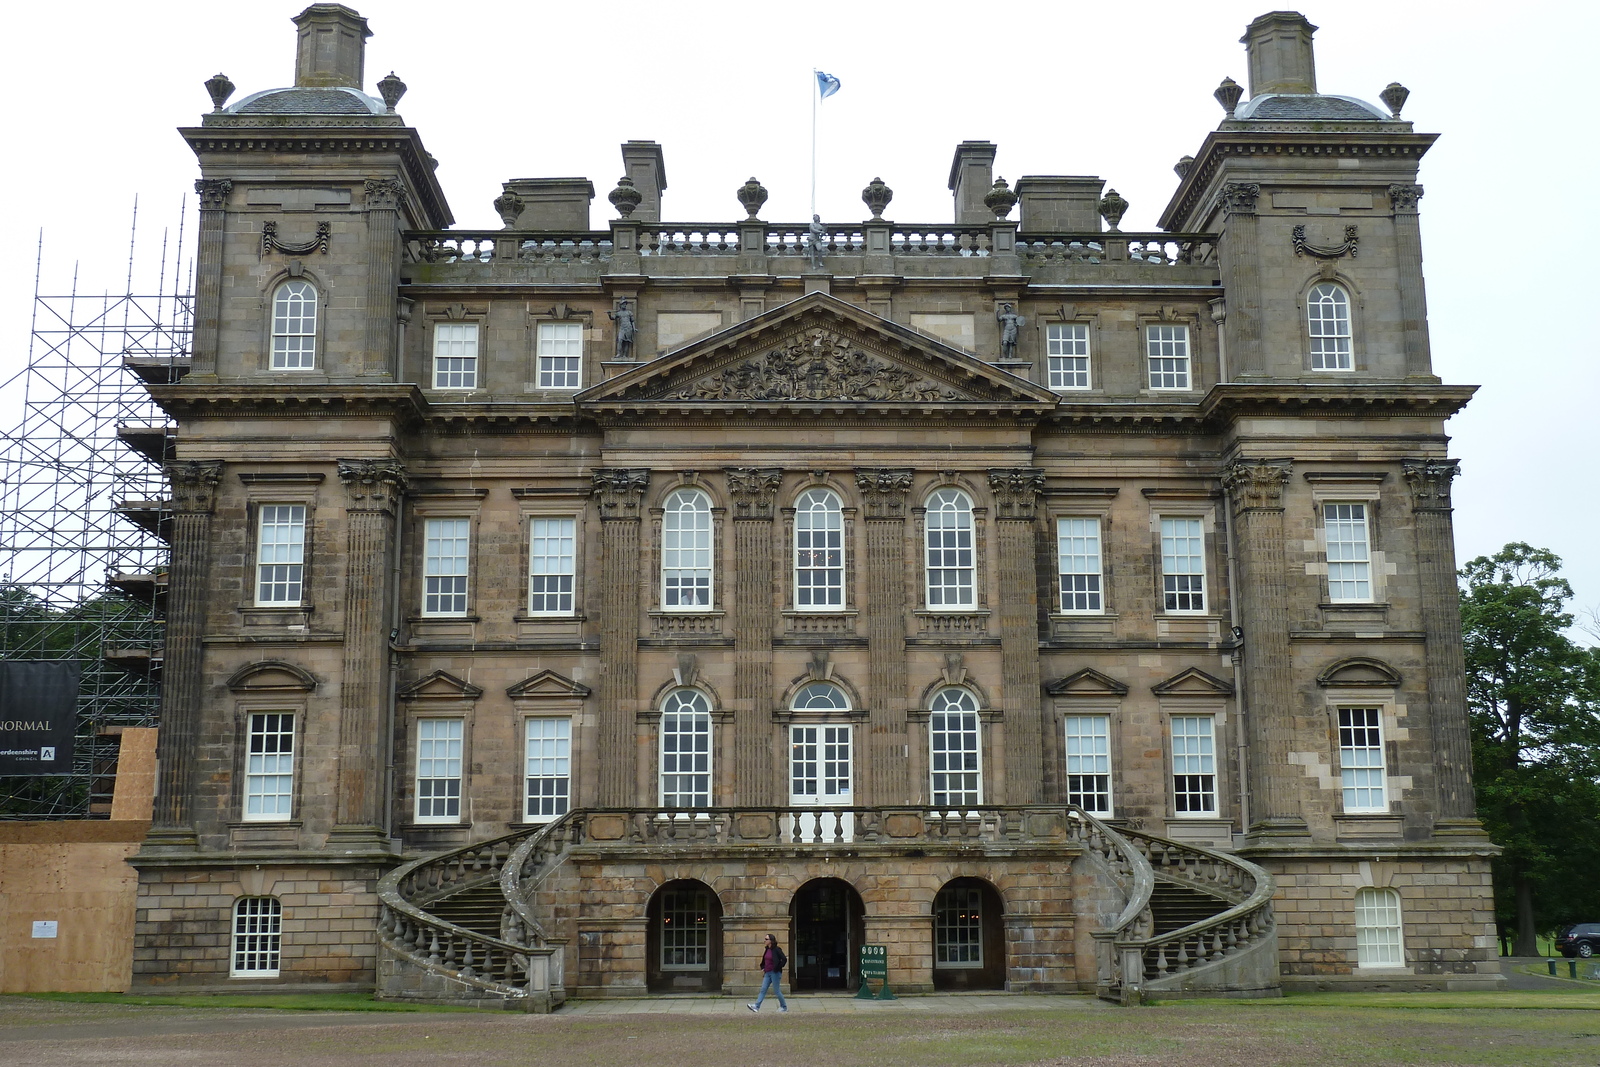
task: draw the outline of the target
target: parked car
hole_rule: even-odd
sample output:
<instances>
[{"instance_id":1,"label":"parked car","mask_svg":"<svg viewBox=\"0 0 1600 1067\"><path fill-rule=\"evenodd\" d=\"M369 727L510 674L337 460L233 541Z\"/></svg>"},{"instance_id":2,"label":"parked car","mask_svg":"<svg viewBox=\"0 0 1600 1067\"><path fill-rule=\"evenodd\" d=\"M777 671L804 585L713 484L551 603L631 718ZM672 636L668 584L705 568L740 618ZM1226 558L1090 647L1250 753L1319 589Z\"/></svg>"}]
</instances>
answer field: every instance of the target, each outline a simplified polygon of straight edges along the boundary
<instances>
[{"instance_id":1,"label":"parked car","mask_svg":"<svg viewBox=\"0 0 1600 1067\"><path fill-rule=\"evenodd\" d=\"M1591 958L1600 950L1600 923L1583 923L1564 927L1555 940L1554 944L1564 957Z\"/></svg>"}]
</instances>

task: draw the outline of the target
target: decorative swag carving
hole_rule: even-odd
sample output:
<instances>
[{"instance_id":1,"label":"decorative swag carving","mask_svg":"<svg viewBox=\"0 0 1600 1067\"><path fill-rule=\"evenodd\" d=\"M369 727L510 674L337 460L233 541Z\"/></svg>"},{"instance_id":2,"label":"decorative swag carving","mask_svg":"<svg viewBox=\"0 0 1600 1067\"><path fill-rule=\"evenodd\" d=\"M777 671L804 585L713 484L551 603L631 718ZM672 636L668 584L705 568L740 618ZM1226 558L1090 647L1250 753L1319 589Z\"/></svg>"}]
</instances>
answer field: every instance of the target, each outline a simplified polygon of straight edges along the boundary
<instances>
[{"instance_id":1,"label":"decorative swag carving","mask_svg":"<svg viewBox=\"0 0 1600 1067\"><path fill-rule=\"evenodd\" d=\"M272 220L263 222L262 235L262 255L276 252L292 255L301 255L316 252L327 255L332 225L327 221L318 221L315 237L307 242L292 244L279 241L277 234L277 222Z\"/></svg>"},{"instance_id":2,"label":"decorative swag carving","mask_svg":"<svg viewBox=\"0 0 1600 1067\"><path fill-rule=\"evenodd\" d=\"M1359 239L1356 225L1345 226L1345 241L1338 245L1318 245L1306 241L1306 226L1297 224L1292 231L1293 246L1297 256L1308 254L1316 258L1333 259L1347 254L1352 258L1356 258Z\"/></svg>"},{"instance_id":3,"label":"decorative swag carving","mask_svg":"<svg viewBox=\"0 0 1600 1067\"><path fill-rule=\"evenodd\" d=\"M904 367L854 348L849 340L822 328L812 328L786 345L730 367L716 375L697 381L664 398L677 400L838 401L896 401L925 402L968 399L964 395Z\"/></svg>"}]
</instances>

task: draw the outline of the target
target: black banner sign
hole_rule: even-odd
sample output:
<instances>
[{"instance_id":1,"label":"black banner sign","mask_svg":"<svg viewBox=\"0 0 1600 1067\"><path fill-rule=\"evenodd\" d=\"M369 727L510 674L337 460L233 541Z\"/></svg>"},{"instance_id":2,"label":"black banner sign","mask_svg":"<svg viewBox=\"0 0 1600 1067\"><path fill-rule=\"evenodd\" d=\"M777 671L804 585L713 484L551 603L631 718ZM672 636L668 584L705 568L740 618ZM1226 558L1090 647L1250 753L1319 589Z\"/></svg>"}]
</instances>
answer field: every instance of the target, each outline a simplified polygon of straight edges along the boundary
<instances>
[{"instance_id":1,"label":"black banner sign","mask_svg":"<svg viewBox=\"0 0 1600 1067\"><path fill-rule=\"evenodd\" d=\"M81 663L70 660L0 660L0 776L31 776L71 773Z\"/></svg>"}]
</instances>

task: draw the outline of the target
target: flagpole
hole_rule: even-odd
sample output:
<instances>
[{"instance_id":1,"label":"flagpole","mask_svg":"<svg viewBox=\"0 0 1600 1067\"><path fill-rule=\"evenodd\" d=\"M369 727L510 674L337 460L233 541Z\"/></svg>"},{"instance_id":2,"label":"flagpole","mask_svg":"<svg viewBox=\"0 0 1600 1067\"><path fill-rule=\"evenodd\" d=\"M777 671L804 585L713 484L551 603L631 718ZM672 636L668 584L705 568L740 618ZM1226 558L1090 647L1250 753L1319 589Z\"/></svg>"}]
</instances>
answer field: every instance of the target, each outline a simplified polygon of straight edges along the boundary
<instances>
[{"instance_id":1,"label":"flagpole","mask_svg":"<svg viewBox=\"0 0 1600 1067\"><path fill-rule=\"evenodd\" d=\"M817 77L817 71L813 68L811 83L812 120L810 214L816 215L816 167L817 145L817 116L818 98L820 94L820 87Z\"/></svg>"}]
</instances>

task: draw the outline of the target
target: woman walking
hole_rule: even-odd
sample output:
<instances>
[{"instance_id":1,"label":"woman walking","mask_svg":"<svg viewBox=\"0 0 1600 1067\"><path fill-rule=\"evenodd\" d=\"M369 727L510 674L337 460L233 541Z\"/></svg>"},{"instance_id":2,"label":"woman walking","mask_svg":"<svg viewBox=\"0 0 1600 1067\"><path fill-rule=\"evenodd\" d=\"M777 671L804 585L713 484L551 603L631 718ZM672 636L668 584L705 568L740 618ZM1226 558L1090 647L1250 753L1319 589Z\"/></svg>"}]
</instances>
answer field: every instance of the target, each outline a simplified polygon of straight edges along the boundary
<instances>
[{"instance_id":1,"label":"woman walking","mask_svg":"<svg viewBox=\"0 0 1600 1067\"><path fill-rule=\"evenodd\" d=\"M758 1012L769 990L775 992L782 1012L788 1012L787 1004L782 991L781 984L782 972L787 962L786 956L778 944L774 935L768 934L765 938L765 945L761 960L762 982L756 1002L747 1004L747 1008L753 1012Z\"/></svg>"}]
</instances>

